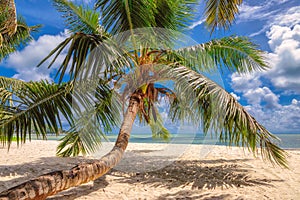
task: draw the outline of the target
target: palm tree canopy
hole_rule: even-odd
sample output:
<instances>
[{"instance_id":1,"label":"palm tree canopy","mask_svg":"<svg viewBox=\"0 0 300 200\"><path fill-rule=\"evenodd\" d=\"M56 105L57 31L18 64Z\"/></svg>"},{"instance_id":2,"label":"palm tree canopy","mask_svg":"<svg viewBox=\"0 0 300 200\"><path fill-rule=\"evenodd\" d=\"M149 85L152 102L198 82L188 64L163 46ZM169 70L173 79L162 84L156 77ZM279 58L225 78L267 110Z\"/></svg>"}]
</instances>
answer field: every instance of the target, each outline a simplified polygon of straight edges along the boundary
<instances>
[{"instance_id":1,"label":"palm tree canopy","mask_svg":"<svg viewBox=\"0 0 300 200\"><path fill-rule=\"evenodd\" d=\"M202 72L207 72L225 69L240 73L247 73L267 68L262 51L258 50L254 44L244 37L229 37L218 39L202 44L176 49L173 42L180 38L180 33L187 25L193 14L193 9L198 2L194 0L185 1L181 0L142 0L138 1L120 0L97 0L95 6L99 11L89 9L83 6L78 6L66 0L53 0L56 7L62 13L69 27L73 34L55 48L41 63L48 59L54 59L49 68L63 51L67 49L67 53L57 73L59 84L50 84L46 82L26 83L20 91L14 93L17 104L13 107L4 101L1 109L3 114L0 126L1 140L10 142L13 135L12 130L22 139L34 129L44 135L46 124L56 132L62 115L67 118L71 127L70 132L63 140L58 150L59 154L65 156L94 151L101 141L102 130L94 127L93 123L86 123L94 120L99 127L104 125L108 130L117 125L120 118L120 107L125 106L127 100L133 93L138 94L139 104L138 114L140 121L150 124L154 137L168 138L170 134L164 125L155 103L160 101L159 96L168 97L170 106L169 115L174 121L188 121L198 125L200 120L206 133L210 128L217 134L220 139L230 144L241 145L250 149L256 154L257 148L261 146L261 151L265 158L282 166L286 166L286 153L274 143L278 139L261 125L228 93L221 87L205 76ZM207 26L213 31L218 28L228 28L238 11L238 6L243 1L207 0L206 5ZM154 82L173 81L173 88L159 87ZM93 84L96 92L92 93L76 86ZM75 112L79 120L74 120L72 110L84 107L88 109L83 112ZM87 79L92 79L92 83L86 83ZM99 17L101 24L96 24ZM67 77L69 81L63 84Z\"/></svg>"}]
</instances>

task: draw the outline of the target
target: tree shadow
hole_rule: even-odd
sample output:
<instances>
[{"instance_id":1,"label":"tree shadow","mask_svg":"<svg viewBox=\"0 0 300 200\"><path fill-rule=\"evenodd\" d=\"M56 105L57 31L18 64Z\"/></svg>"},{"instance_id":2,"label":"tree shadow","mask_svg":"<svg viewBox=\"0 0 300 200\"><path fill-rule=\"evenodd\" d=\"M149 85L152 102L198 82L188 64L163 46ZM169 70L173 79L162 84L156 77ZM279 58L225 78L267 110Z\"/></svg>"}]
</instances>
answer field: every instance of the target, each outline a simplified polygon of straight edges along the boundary
<instances>
[{"instance_id":1,"label":"tree shadow","mask_svg":"<svg viewBox=\"0 0 300 200\"><path fill-rule=\"evenodd\" d=\"M164 194L158 197L157 200L194 200L202 199L203 200L216 200L227 199L231 196L230 194L212 195L208 193L202 194L194 194L189 190L184 190L174 193L170 193Z\"/></svg>"},{"instance_id":2,"label":"tree shadow","mask_svg":"<svg viewBox=\"0 0 300 200\"><path fill-rule=\"evenodd\" d=\"M152 187L164 187L168 189L179 187L183 189L192 189L196 190L221 188L224 189L232 187L238 188L239 187L260 185L265 186L272 186L272 181L284 181L267 178L256 178L252 176L253 169L245 164L249 159L237 159L227 160L223 159L203 160L186 160L174 161L168 165L164 165L151 171L142 171L130 172L126 171L125 167L129 168L134 164L136 168L143 167L148 164L152 166L153 162L157 162L165 159L168 160L165 156L146 156L147 152L142 151L142 155L135 154L135 157L127 157L127 159L123 159L124 163L120 165L118 169L113 169L109 174L116 177L115 181L121 183L146 185ZM0 181L0 192L19 184L29 179L32 179L40 175L56 170L60 170L69 169L78 164L84 162L89 162L93 161L82 157L72 158L43 157L36 161L17 165L0 165L0 179L13 173L19 177L11 180ZM60 199L65 200L73 199L81 196L85 196L92 192L106 187L109 183L106 181L105 176L92 183L80 186L57 194L49 199L54 200ZM191 192L185 196L183 191L172 194L164 194L159 199L224 199L228 196L213 196L204 194L200 194L191 190L186 190ZM143 156L143 162L135 162L141 159ZM124 166L124 170L117 170L122 168ZM160 164L166 164L161 162Z\"/></svg>"},{"instance_id":3,"label":"tree shadow","mask_svg":"<svg viewBox=\"0 0 300 200\"><path fill-rule=\"evenodd\" d=\"M43 157L33 162L25 163L14 165L0 165L0 193L5 190L12 187L20 184L28 180L53 171L70 169L76 165L83 162L88 163L94 160L93 159L89 159L82 157ZM63 191L51 197L47 198L53 200L70 200L81 196L85 196L92 192L106 187L109 183L105 180L105 176L104 176L92 182L77 187L68 189L70 190ZM19 177L13 179L2 181L6 176L14 176Z\"/></svg>"},{"instance_id":4,"label":"tree shadow","mask_svg":"<svg viewBox=\"0 0 300 200\"><path fill-rule=\"evenodd\" d=\"M24 163L15 165L0 165L0 192L12 187L20 184L30 179L32 179L44 174L58 170L64 170L69 169L80 163L85 162L89 162L93 160L82 157L71 158L69 157L43 157L33 162Z\"/></svg>"},{"instance_id":5,"label":"tree shadow","mask_svg":"<svg viewBox=\"0 0 300 200\"><path fill-rule=\"evenodd\" d=\"M139 183L150 185L154 187L163 186L169 189L177 187L183 187L188 186L194 189L213 189L220 188L224 189L232 187L238 187L259 185L272 186L271 181L284 181L282 180L277 180L264 178L264 179L252 177L250 174L250 169L244 167L238 164L246 159L224 160L208 160L200 161L196 160L188 161L177 161L163 168L154 171L138 173L134 174L129 177L122 176L122 171L113 170L112 175L124 177L118 181L131 184Z\"/></svg>"},{"instance_id":6,"label":"tree shadow","mask_svg":"<svg viewBox=\"0 0 300 200\"><path fill-rule=\"evenodd\" d=\"M104 189L109 183L105 180L105 176L102 176L102 177L98 179L91 183L86 184L73 188L71 188L65 191L63 191L53 196L47 198L47 200L72 200L79 197L86 196L91 193L100 189Z\"/></svg>"}]
</instances>

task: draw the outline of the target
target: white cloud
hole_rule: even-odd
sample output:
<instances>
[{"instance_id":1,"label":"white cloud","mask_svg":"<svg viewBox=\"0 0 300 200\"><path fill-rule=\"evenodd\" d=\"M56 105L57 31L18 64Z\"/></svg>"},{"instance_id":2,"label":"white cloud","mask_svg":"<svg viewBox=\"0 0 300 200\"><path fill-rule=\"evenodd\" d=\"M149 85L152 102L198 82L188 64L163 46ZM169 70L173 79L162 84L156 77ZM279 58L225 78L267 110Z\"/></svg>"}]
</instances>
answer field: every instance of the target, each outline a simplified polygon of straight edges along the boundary
<instances>
[{"instance_id":1,"label":"white cloud","mask_svg":"<svg viewBox=\"0 0 300 200\"><path fill-rule=\"evenodd\" d=\"M240 100L240 96L239 96L233 92L229 93L238 101Z\"/></svg>"},{"instance_id":2,"label":"white cloud","mask_svg":"<svg viewBox=\"0 0 300 200\"><path fill-rule=\"evenodd\" d=\"M290 26L290 27L300 23L300 6L297 6L289 8L286 12L282 12L278 14L278 15L273 18L271 26L276 24L282 26Z\"/></svg>"},{"instance_id":3,"label":"white cloud","mask_svg":"<svg viewBox=\"0 0 300 200\"><path fill-rule=\"evenodd\" d=\"M77 3L83 3L87 4L91 3L91 0L69 0L69 1Z\"/></svg>"},{"instance_id":4,"label":"white cloud","mask_svg":"<svg viewBox=\"0 0 300 200\"><path fill-rule=\"evenodd\" d=\"M249 75L240 75L236 73L231 75L231 85L234 92L240 94L242 100L246 100L248 105L245 106L248 111L262 124L269 130L276 132L286 133L287 132L300 132L300 103L299 99L293 98L287 106L280 103L280 94L293 94L300 95L300 10L300 6L296 6L282 11L269 19L269 24L264 26L260 33L265 32L268 39L269 39L268 43L272 52L268 53L267 58L272 69L262 73L256 73ZM253 11L248 7L244 7L243 10L245 18L263 11L265 8L257 6ZM265 85L266 81L272 84L277 94ZM269 3L265 6L268 7Z\"/></svg>"},{"instance_id":5,"label":"white cloud","mask_svg":"<svg viewBox=\"0 0 300 200\"><path fill-rule=\"evenodd\" d=\"M248 4L244 3L240 6L239 12L240 10L240 14L237 17L237 23L250 21L257 20L263 20L268 19L272 16L278 12L278 10L270 10L271 4L262 5L256 6L249 6Z\"/></svg>"},{"instance_id":6,"label":"white cloud","mask_svg":"<svg viewBox=\"0 0 300 200\"><path fill-rule=\"evenodd\" d=\"M262 83L260 79L260 75L258 73L254 74L238 75L240 74L234 73L231 76L231 86L234 91L242 94L242 96L246 99L248 104L257 106L262 104L262 103L266 105L266 107L271 108L273 108L280 107L279 100L279 95L277 95L270 90L271 89L265 86L262 86ZM232 96L236 96L235 92L234 95Z\"/></svg>"},{"instance_id":7,"label":"white cloud","mask_svg":"<svg viewBox=\"0 0 300 200\"><path fill-rule=\"evenodd\" d=\"M262 13L256 13L246 12L246 14L242 14L242 16L245 15L249 15L249 18L244 17L244 21L243 18L239 19L238 22L248 21L255 20L265 20L266 22L262 29L256 32L249 35L251 37L264 33L268 30L273 26L286 26L290 28L295 26L295 25L300 23L300 6L294 6L296 7L278 9L275 11L269 11L265 9L258 11Z\"/></svg>"},{"instance_id":8,"label":"white cloud","mask_svg":"<svg viewBox=\"0 0 300 200\"><path fill-rule=\"evenodd\" d=\"M50 61L49 59L45 64L38 68L36 67L39 62L49 54L51 50L52 50L67 37L67 30L66 32L56 35L45 35L41 36L36 40L31 41L29 45L24 48L23 50L15 52L15 53L9 56L5 63L6 67L14 69L18 73L13 76L16 78L21 79L25 81L35 81L43 79L51 80L50 74L57 65L53 66L50 71L47 67ZM62 61L62 55L57 59Z\"/></svg>"},{"instance_id":9,"label":"white cloud","mask_svg":"<svg viewBox=\"0 0 300 200\"><path fill-rule=\"evenodd\" d=\"M293 105L299 105L300 107L300 101L298 101L295 99L293 99L292 102Z\"/></svg>"},{"instance_id":10,"label":"white cloud","mask_svg":"<svg viewBox=\"0 0 300 200\"><path fill-rule=\"evenodd\" d=\"M232 85L231 85L234 90L234 91L239 92L247 91L247 90L260 87L262 84L262 82L260 80L260 75L259 75L256 73L250 74L240 75L237 73L233 73L231 77Z\"/></svg>"},{"instance_id":11,"label":"white cloud","mask_svg":"<svg viewBox=\"0 0 300 200\"><path fill-rule=\"evenodd\" d=\"M270 131L275 133L300 132L300 114L299 116L300 110L300 100L294 99L287 105L281 105L279 102L279 95L277 95L273 92L267 87L258 87L254 83L254 85L247 87L241 88L244 90L239 90L243 98L247 100L248 105L244 106L248 112L252 114L256 119L260 123L266 127ZM234 81L238 81L236 74L231 76L234 77L232 84L234 84Z\"/></svg>"},{"instance_id":12,"label":"white cloud","mask_svg":"<svg viewBox=\"0 0 300 200\"><path fill-rule=\"evenodd\" d=\"M258 2L255 2L255 5L251 5L254 4L253 1L249 0L248 1L244 1L240 7L239 8L239 14L237 17L237 23L258 20L267 20L274 19L274 16L283 11L284 7L284 3L288 2L290 0L266 0Z\"/></svg>"},{"instance_id":13,"label":"white cloud","mask_svg":"<svg viewBox=\"0 0 300 200\"><path fill-rule=\"evenodd\" d=\"M266 107L269 108L275 108L280 107L279 102L279 96L274 94L268 87L261 87L263 88L258 87L260 88L251 89L245 92L243 95L247 100L247 102L251 105L261 105L262 103L266 103Z\"/></svg>"},{"instance_id":14,"label":"white cloud","mask_svg":"<svg viewBox=\"0 0 300 200\"><path fill-rule=\"evenodd\" d=\"M202 24L206 21L203 17L201 20L200 18L200 20L195 22L187 28L192 29L193 29L198 26Z\"/></svg>"},{"instance_id":15,"label":"white cloud","mask_svg":"<svg viewBox=\"0 0 300 200\"><path fill-rule=\"evenodd\" d=\"M290 92L300 94L300 32L300 23L291 28L284 26L280 26L276 25L272 26L269 32L267 32L267 36L269 39L269 44L273 52L268 55L272 69L265 73L264 77L266 77L271 80L271 81L275 87L286 90Z\"/></svg>"},{"instance_id":16,"label":"white cloud","mask_svg":"<svg viewBox=\"0 0 300 200\"><path fill-rule=\"evenodd\" d=\"M300 112L300 101L295 99L293 99L291 103L287 105L280 105L282 106L275 108L277 109L266 109L265 107L258 105L250 105L246 106L246 109L262 124L269 130L272 132L277 133L287 133L291 132L295 133L300 131L300 122L299 124L300 118L299 114Z\"/></svg>"}]
</instances>

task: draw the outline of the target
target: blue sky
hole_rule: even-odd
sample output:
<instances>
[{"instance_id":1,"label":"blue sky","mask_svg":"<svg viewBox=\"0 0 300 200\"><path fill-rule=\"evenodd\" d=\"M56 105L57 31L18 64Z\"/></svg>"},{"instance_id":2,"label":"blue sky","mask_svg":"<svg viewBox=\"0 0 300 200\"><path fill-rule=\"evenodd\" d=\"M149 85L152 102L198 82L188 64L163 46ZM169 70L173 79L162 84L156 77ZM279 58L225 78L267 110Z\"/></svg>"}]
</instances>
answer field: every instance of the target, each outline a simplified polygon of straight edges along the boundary
<instances>
[{"instance_id":1,"label":"blue sky","mask_svg":"<svg viewBox=\"0 0 300 200\"><path fill-rule=\"evenodd\" d=\"M227 73L222 74L222 78L225 88L237 98L242 105L273 133L300 133L300 0L245 0L240 8L240 14L237 18L235 23L228 32L220 31L212 35L212 38L233 35L238 35L247 36L263 50L266 51L266 57L271 68L267 71L254 73L249 75L239 75L235 73L231 74ZM39 24L43 24L43 27L39 33L34 35L34 40L26 47L11 56L0 64L0 76L5 76L19 78L27 81L31 80L50 79L53 77L53 70L48 70L45 66L37 69L36 66L38 62L50 52L53 48L67 37L67 33L63 21L60 16L52 6L50 0L16 0L17 11L23 16L30 25ZM199 43L209 41L211 38L203 23L202 6L200 5L198 14L195 20L186 33ZM93 0L86 0L90 4Z\"/></svg>"}]
</instances>

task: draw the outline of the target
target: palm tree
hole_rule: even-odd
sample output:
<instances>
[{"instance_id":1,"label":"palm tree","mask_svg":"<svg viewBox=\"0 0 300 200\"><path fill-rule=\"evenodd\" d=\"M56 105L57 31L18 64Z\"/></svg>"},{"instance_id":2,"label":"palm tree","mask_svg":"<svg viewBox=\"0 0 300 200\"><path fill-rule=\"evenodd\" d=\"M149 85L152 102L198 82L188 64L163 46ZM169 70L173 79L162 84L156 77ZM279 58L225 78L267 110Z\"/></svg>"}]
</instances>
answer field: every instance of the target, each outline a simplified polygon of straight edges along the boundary
<instances>
[{"instance_id":1,"label":"palm tree","mask_svg":"<svg viewBox=\"0 0 300 200\"><path fill-rule=\"evenodd\" d=\"M97 0L95 6L100 12L83 7L64 0L54 0L54 5L61 12L73 34L54 49L41 63L51 58L50 68L61 52L68 51L57 73L58 83L49 83L44 81L26 83L1 77L1 107L0 138L4 144L10 144L13 135L17 135L17 141L25 142L26 138L31 136L33 130L42 137L46 137L46 127L57 133L59 129L62 116L66 118L71 128L58 147L58 155L67 156L90 153L97 149L105 133L110 131L123 119L115 146L107 155L91 163L83 163L68 170L48 173L2 192L0 196L12 199L42 199L61 191L97 179L106 173L119 162L127 146L133 124L138 115L141 122L149 124L155 137L168 138L170 134L163 124L162 118L156 106L162 96L169 100L169 114L174 121L186 121L198 125L200 120L205 132L211 129L218 133L219 139L230 144L241 145L250 149L256 155L259 146L263 157L275 164L287 167L286 153L274 143L277 138L261 125L228 93L220 86L203 74L224 68L241 73L246 73L267 68L261 51L245 37L228 37L193 46L175 49L173 41L181 37L180 33L189 23L197 0L163 0L159 1L153 0L126 1L114 0ZM233 21L241 0L232 1L208 0L205 11L208 26L212 31L218 28L227 28ZM172 87L157 85L163 81L172 81ZM127 108L122 117L122 110L127 104Z\"/></svg>"},{"instance_id":2,"label":"palm tree","mask_svg":"<svg viewBox=\"0 0 300 200\"><path fill-rule=\"evenodd\" d=\"M15 5L14 0L1 0L0 3L1 6L0 9L2 17L3 17L1 21L1 34L5 34L12 35L17 31L17 17Z\"/></svg>"},{"instance_id":3,"label":"palm tree","mask_svg":"<svg viewBox=\"0 0 300 200\"><path fill-rule=\"evenodd\" d=\"M31 36L30 33L36 31L40 26L41 25L33 26L28 26L25 21L21 16L17 17L16 9L15 5L14 0L0 0L0 61L4 58L8 56L10 53L15 52L20 45L25 45L31 40Z\"/></svg>"}]
</instances>

